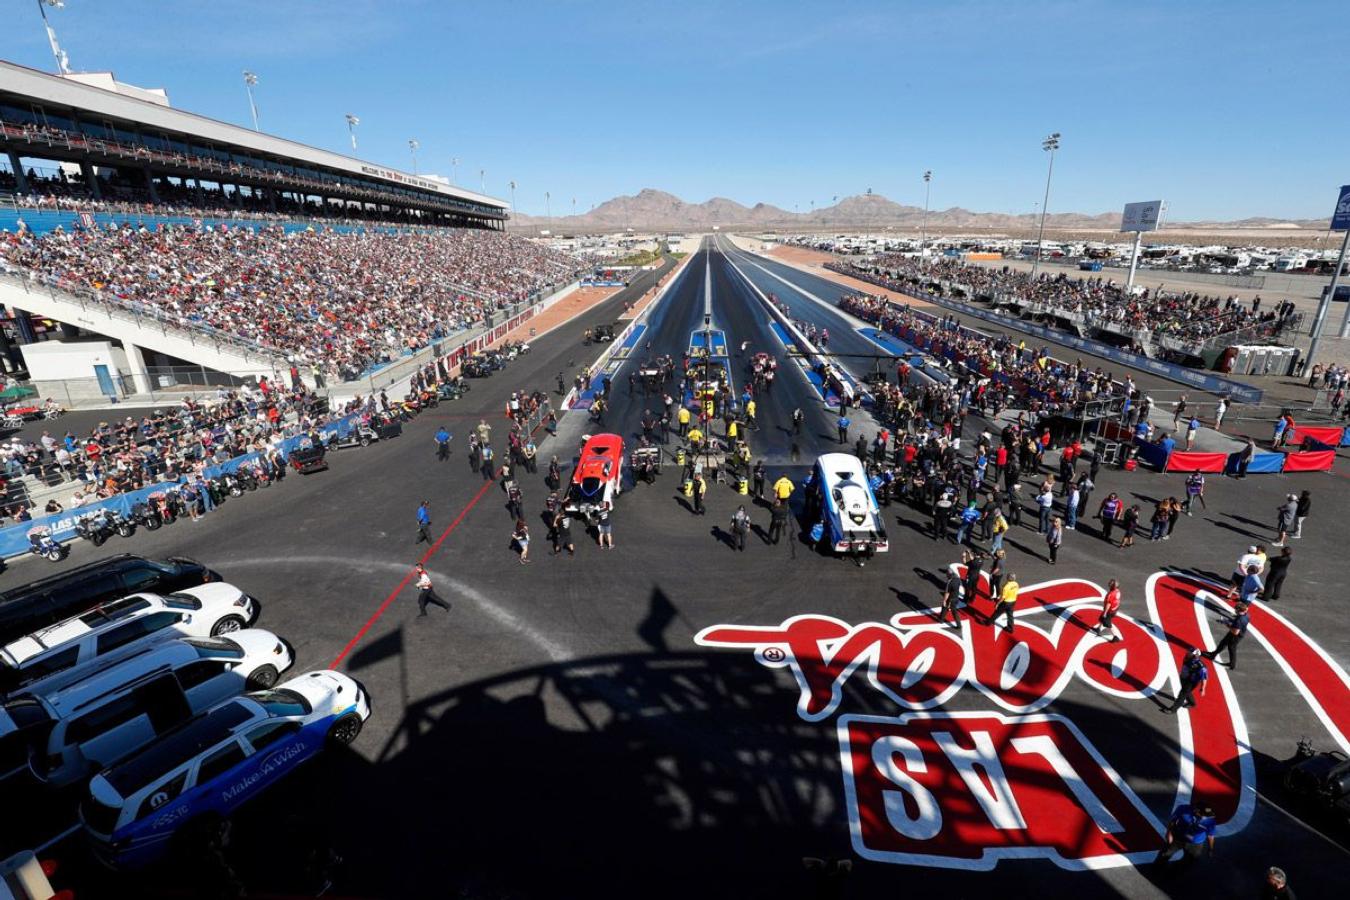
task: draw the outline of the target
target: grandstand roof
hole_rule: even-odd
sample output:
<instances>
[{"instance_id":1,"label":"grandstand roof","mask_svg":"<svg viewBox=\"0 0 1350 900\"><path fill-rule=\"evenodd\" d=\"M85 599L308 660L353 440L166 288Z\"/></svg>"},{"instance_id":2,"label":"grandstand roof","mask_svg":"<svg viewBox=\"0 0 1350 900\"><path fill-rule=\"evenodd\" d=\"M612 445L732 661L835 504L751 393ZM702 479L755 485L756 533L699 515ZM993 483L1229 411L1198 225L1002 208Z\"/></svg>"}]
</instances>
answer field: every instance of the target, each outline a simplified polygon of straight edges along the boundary
<instances>
[{"instance_id":1,"label":"grandstand roof","mask_svg":"<svg viewBox=\"0 0 1350 900\"><path fill-rule=\"evenodd\" d=\"M380 184L384 183L426 198L465 203L485 208L499 218L510 209L508 202L380 165L324 150L88 84L0 60L0 104L15 104L22 108L40 105L46 114L72 115L82 123L131 126L137 131L150 130L172 136L187 137L190 142L214 145L215 150L274 158Z\"/></svg>"}]
</instances>

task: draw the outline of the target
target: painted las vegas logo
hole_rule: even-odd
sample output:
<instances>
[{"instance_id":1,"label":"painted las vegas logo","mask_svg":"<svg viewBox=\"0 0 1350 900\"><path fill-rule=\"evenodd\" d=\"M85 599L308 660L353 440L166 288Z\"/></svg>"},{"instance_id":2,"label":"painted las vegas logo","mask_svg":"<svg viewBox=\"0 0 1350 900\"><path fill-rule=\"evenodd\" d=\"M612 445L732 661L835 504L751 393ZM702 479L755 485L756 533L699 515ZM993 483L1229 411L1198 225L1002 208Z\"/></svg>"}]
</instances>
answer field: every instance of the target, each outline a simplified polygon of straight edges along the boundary
<instances>
[{"instance_id":1,"label":"painted las vegas logo","mask_svg":"<svg viewBox=\"0 0 1350 900\"><path fill-rule=\"evenodd\" d=\"M1046 857L1065 869L1092 869L1148 862L1157 851L1164 826L1073 721L1050 710L1053 703L1073 680L1114 698L1148 703L1140 715L1177 695L1181 661L1191 647L1214 648L1211 616L1231 611L1223 587L1189 576L1158 572L1146 584L1147 619L1117 616L1114 643L1092 633L1104 589L1086 580L1058 580L1022 588L1012 635L988 624L987 579L974 609L984 615L953 632L926 612L900 613L888 622L852 625L829 616L799 615L773 626L719 625L704 629L694 639L702 646L750 648L762 666L789 669L798 686L797 715L807 722L826 722L840 710L845 683L858 678L893 702L899 714L893 717L842 715L836 719L845 796L853 847L861 857L884 862L988 870L1005 858ZM1211 664L1208 692L1193 709L1179 711L1177 804L1203 798L1216 812L1221 836L1243 830L1254 811L1255 773L1245 724L1228 672ZM1350 752L1350 681L1342 668L1287 619L1259 602L1252 605L1249 633L1270 653L1342 749ZM944 712L944 704L969 687L993 706L985 712Z\"/></svg>"}]
</instances>

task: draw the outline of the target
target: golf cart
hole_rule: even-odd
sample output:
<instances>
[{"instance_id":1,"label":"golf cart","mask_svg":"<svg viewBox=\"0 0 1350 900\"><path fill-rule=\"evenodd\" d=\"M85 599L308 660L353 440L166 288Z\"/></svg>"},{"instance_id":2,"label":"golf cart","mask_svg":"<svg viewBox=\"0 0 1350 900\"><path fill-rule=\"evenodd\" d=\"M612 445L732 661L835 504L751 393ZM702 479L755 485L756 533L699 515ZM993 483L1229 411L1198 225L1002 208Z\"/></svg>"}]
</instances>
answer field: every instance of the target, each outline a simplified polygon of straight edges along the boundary
<instances>
[{"instance_id":1,"label":"golf cart","mask_svg":"<svg viewBox=\"0 0 1350 900\"><path fill-rule=\"evenodd\" d=\"M380 439L379 433L367 423L357 421L343 434L335 428L321 432L320 437L323 444L328 450L333 450L354 447L366 447L371 443Z\"/></svg>"},{"instance_id":2,"label":"golf cart","mask_svg":"<svg viewBox=\"0 0 1350 900\"><path fill-rule=\"evenodd\" d=\"M306 439L294 450L290 454L288 462L297 473L306 475L314 472L326 470L330 467L325 458L325 450L322 444L316 445Z\"/></svg>"}]
</instances>

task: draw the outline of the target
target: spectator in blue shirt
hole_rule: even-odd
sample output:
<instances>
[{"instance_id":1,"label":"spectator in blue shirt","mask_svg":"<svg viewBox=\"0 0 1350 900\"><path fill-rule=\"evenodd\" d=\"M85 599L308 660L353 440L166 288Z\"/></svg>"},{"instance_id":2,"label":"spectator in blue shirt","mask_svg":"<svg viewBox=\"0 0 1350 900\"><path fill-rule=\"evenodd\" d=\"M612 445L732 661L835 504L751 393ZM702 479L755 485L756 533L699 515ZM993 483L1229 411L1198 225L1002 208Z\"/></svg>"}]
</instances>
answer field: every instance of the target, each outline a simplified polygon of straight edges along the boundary
<instances>
[{"instance_id":1,"label":"spectator in blue shirt","mask_svg":"<svg viewBox=\"0 0 1350 900\"><path fill-rule=\"evenodd\" d=\"M1175 446L1175 442L1169 435L1165 434L1159 439L1158 443L1166 455L1169 456L1173 451Z\"/></svg>"},{"instance_id":2,"label":"spectator in blue shirt","mask_svg":"<svg viewBox=\"0 0 1350 900\"><path fill-rule=\"evenodd\" d=\"M972 500L961 513L961 522L956 536L958 544L964 544L969 536L973 524L979 519L980 515L976 501Z\"/></svg>"},{"instance_id":3,"label":"spectator in blue shirt","mask_svg":"<svg viewBox=\"0 0 1350 900\"><path fill-rule=\"evenodd\" d=\"M1213 810L1203 803L1191 803L1178 806L1169 820L1164 844L1154 861L1155 866L1167 862L1178 849L1183 852L1183 860L1189 862L1199 858L1207 844L1210 856L1214 851L1216 822Z\"/></svg>"}]
</instances>

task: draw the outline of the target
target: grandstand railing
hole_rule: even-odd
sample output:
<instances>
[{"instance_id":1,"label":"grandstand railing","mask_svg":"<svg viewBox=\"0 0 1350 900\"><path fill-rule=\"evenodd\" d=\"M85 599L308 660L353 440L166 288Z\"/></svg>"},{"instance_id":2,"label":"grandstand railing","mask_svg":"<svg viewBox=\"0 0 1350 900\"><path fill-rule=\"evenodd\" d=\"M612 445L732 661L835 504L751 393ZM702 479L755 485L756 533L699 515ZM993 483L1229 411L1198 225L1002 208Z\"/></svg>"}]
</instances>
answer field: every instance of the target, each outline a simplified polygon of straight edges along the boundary
<instances>
[{"instance_id":1,"label":"grandstand railing","mask_svg":"<svg viewBox=\"0 0 1350 900\"><path fill-rule=\"evenodd\" d=\"M170 333L193 344L207 344L218 352L233 352L270 366L288 357L280 348L251 341L204 324L186 322L150 305L113 297L93 289L51 281L35 274L21 271L0 269L0 281L21 288L27 293L42 292L57 302L77 303L83 310L93 305L111 317L131 322L140 327L158 327L164 336Z\"/></svg>"}]
</instances>

